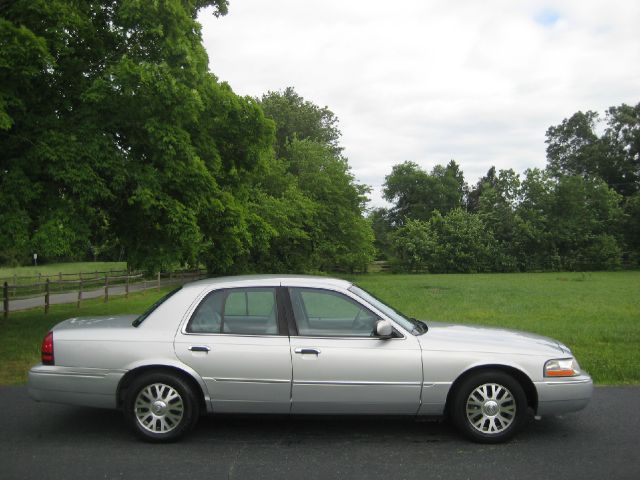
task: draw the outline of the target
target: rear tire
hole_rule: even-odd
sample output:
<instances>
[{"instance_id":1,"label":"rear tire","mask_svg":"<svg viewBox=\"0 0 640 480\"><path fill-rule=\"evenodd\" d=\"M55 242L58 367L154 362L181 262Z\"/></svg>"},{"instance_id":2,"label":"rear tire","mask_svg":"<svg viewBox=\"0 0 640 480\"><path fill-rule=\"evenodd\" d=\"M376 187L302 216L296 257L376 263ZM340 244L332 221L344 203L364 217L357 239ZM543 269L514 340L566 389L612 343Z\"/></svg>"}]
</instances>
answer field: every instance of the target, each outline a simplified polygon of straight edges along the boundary
<instances>
[{"instance_id":1,"label":"rear tire","mask_svg":"<svg viewBox=\"0 0 640 480\"><path fill-rule=\"evenodd\" d=\"M152 442L168 442L177 440L193 428L199 417L200 405L189 383L177 375L167 372L147 372L134 379L125 392L123 405L125 419L136 434L142 439Z\"/></svg>"},{"instance_id":2,"label":"rear tire","mask_svg":"<svg viewBox=\"0 0 640 480\"><path fill-rule=\"evenodd\" d=\"M454 424L462 434L471 440L480 443L500 443L509 440L522 428L527 418L527 402L526 395L520 383L507 373L496 370L490 370L477 373L463 380L461 384L457 387L452 400L451 416Z\"/></svg>"}]
</instances>

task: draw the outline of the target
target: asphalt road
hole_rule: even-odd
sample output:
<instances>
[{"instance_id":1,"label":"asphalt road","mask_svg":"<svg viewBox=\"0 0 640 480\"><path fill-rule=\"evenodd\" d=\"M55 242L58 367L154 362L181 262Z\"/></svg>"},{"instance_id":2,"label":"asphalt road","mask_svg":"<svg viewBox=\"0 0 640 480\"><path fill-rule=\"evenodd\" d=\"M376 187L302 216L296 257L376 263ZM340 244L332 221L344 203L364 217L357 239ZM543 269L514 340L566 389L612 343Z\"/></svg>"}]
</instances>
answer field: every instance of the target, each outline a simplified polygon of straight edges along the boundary
<instances>
[{"instance_id":1,"label":"asphalt road","mask_svg":"<svg viewBox=\"0 0 640 480\"><path fill-rule=\"evenodd\" d=\"M179 444L151 445L136 440L127 430L120 412L37 403L28 398L25 387L0 387L0 479L190 479L249 478L253 479L290 478L309 480L318 478L453 479L640 479L640 387L596 388L592 403L582 412L533 422L515 439L508 444L491 446L473 444L461 439L448 423L421 422L410 419L385 418L215 417L204 417L194 431Z\"/></svg>"}]
</instances>

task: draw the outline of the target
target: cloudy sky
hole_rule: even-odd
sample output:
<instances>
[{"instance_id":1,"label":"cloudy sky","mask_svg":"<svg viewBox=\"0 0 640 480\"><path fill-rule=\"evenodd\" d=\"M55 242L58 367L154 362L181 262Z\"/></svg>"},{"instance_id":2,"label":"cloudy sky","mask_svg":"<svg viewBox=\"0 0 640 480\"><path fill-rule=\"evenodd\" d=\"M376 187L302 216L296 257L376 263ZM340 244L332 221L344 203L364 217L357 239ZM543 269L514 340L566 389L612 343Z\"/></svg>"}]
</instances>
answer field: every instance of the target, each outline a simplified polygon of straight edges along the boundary
<instances>
[{"instance_id":1,"label":"cloudy sky","mask_svg":"<svg viewBox=\"0 0 640 480\"><path fill-rule=\"evenodd\" d=\"M527 168L545 166L545 130L579 110L604 111L608 106L640 103L640 1L634 0L439 0L230 0L229 14L217 19L207 10L199 16L212 71L240 95L257 96L292 85L301 96L321 106L327 106L339 117L345 154L358 181L372 186L371 205L384 205L380 188L393 165L410 159L428 170L453 158L461 165L468 183L473 184L493 165L522 172Z\"/></svg>"}]
</instances>

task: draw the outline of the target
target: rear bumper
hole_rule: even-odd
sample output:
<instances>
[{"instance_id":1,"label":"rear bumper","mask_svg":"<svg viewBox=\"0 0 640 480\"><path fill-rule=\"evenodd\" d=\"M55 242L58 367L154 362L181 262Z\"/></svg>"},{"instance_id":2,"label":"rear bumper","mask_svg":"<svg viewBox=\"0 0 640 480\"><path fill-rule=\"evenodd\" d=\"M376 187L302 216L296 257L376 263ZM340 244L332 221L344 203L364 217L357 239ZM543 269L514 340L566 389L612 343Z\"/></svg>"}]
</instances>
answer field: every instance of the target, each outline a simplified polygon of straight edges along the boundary
<instances>
[{"instance_id":1,"label":"rear bumper","mask_svg":"<svg viewBox=\"0 0 640 480\"><path fill-rule=\"evenodd\" d=\"M579 375L581 376L559 380L552 380L535 383L538 394L538 402L537 415L551 415L571 412L580 410L586 407L592 397L593 389L593 383L591 378L587 375Z\"/></svg>"},{"instance_id":2,"label":"rear bumper","mask_svg":"<svg viewBox=\"0 0 640 480\"><path fill-rule=\"evenodd\" d=\"M116 393L118 384L125 372L100 369L92 369L57 366L36 365L30 370L28 380L28 393L32 399L41 402L47 402L104 408L116 408Z\"/></svg>"}]
</instances>

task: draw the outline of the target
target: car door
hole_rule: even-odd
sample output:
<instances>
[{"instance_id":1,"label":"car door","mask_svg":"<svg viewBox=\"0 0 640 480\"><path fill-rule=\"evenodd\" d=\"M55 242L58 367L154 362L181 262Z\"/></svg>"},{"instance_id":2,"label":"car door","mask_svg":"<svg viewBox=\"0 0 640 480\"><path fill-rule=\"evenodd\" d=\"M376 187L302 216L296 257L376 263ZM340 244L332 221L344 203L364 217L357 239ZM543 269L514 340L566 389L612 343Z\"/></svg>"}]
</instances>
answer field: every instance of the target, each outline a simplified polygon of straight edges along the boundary
<instances>
[{"instance_id":1,"label":"car door","mask_svg":"<svg viewBox=\"0 0 640 480\"><path fill-rule=\"evenodd\" d=\"M419 409L422 378L422 368L420 347L416 338L397 329L393 338L383 339L374 336L375 323L382 317L348 292L314 288L292 287L288 289L290 303L287 310L295 320L290 337L293 372L292 399L292 413L381 414L415 414Z\"/></svg>"},{"instance_id":2,"label":"car door","mask_svg":"<svg viewBox=\"0 0 640 480\"><path fill-rule=\"evenodd\" d=\"M176 337L174 345L177 356L201 375L208 388L214 412L289 413L292 370L288 336L283 321L283 315L278 307L276 287L217 289L207 294L196 308L188 321Z\"/></svg>"}]
</instances>

